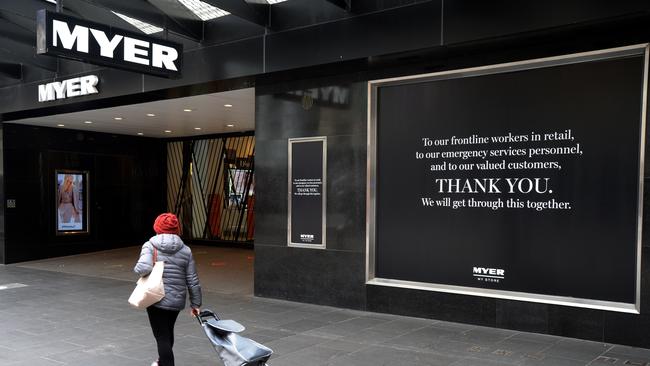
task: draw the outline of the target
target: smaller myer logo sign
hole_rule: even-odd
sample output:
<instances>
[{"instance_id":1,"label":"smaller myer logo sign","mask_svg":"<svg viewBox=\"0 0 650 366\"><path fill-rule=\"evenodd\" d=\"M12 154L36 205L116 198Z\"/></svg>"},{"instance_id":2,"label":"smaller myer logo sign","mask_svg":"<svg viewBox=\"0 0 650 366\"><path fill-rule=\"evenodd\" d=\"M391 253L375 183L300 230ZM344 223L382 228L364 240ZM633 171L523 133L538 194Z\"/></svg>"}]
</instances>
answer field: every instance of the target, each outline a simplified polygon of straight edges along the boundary
<instances>
[{"instance_id":1,"label":"smaller myer logo sign","mask_svg":"<svg viewBox=\"0 0 650 366\"><path fill-rule=\"evenodd\" d=\"M73 97L100 93L97 88L99 79L95 74L86 76L45 84L38 85L38 102L44 102Z\"/></svg>"},{"instance_id":2,"label":"smaller myer logo sign","mask_svg":"<svg viewBox=\"0 0 650 366\"><path fill-rule=\"evenodd\" d=\"M300 234L300 239L304 242L313 242L314 240L314 235L312 234Z\"/></svg>"},{"instance_id":3,"label":"smaller myer logo sign","mask_svg":"<svg viewBox=\"0 0 650 366\"><path fill-rule=\"evenodd\" d=\"M478 281L499 283L501 280L505 279L505 270L503 269L492 268L482 267L473 267L473 275Z\"/></svg>"},{"instance_id":4,"label":"smaller myer logo sign","mask_svg":"<svg viewBox=\"0 0 650 366\"><path fill-rule=\"evenodd\" d=\"M79 19L62 14L39 10L37 14L37 53L64 57L117 68L160 76L180 76L181 71L183 50L182 45L108 26Z\"/></svg>"}]
</instances>

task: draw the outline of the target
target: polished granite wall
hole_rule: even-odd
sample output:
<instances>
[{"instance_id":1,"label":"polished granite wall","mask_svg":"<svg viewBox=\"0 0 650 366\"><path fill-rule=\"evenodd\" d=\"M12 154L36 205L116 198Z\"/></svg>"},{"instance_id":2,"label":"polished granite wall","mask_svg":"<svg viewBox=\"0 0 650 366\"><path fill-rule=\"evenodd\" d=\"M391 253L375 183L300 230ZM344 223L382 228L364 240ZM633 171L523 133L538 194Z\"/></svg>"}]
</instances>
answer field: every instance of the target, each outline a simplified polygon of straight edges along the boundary
<instances>
[{"instance_id":1,"label":"polished granite wall","mask_svg":"<svg viewBox=\"0 0 650 366\"><path fill-rule=\"evenodd\" d=\"M367 80L401 74L405 70L397 69L344 76L316 78L257 86L256 102L256 184L255 295L259 296L388 313L430 318L637 346L650 347L650 296L648 239L643 240L641 306L640 315L516 301L369 285L365 285L366 228L365 224L366 202ZM287 138L310 136L328 136L327 199L327 249L322 250L287 247L287 195L288 185ZM313 106L295 93L315 88L321 90L329 87L349 88L350 96L347 104L337 105L313 99ZM646 212L649 208L647 189L644 198ZM650 178L650 169L646 168L646 183ZM414 68L409 72L413 74L424 71ZM647 218L643 219L643 227L647 228ZM447 68L457 67L450 61Z\"/></svg>"},{"instance_id":2,"label":"polished granite wall","mask_svg":"<svg viewBox=\"0 0 650 366\"><path fill-rule=\"evenodd\" d=\"M11 263L90 252L127 246L146 241L152 234L151 224L157 215L165 210L165 145L163 141L151 138L12 124L4 124L3 128L4 190L5 199L15 201L15 206L0 211L5 214L6 228L4 262ZM89 172L89 201L84 204L89 213L89 233L76 235L56 235L55 170L84 170Z\"/></svg>"},{"instance_id":3,"label":"polished granite wall","mask_svg":"<svg viewBox=\"0 0 650 366\"><path fill-rule=\"evenodd\" d=\"M256 236L255 291L257 295L354 308L365 308L365 241L366 133L366 91L364 83L350 82L339 84L317 80L312 82L289 84L267 90L263 87L257 87L256 108ZM327 136L327 250L287 248L287 221L288 137ZM314 98L313 106L303 105L302 97L291 93L317 87L321 96L331 91L333 86L339 87L339 97L347 93L347 103L334 103L323 101L327 97Z\"/></svg>"}]
</instances>

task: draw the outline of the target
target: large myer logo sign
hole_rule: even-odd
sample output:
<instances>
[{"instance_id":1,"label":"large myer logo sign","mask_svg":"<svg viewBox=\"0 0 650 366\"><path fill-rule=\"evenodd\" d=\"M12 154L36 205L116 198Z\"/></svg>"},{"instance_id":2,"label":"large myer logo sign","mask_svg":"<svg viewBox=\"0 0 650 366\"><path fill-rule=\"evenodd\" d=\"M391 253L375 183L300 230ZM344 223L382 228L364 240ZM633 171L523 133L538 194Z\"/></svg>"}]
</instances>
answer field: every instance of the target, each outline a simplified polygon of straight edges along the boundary
<instances>
[{"instance_id":1,"label":"large myer logo sign","mask_svg":"<svg viewBox=\"0 0 650 366\"><path fill-rule=\"evenodd\" d=\"M53 55L143 73L166 77L180 77L181 73L183 49L182 45L108 26L83 20L57 13L41 10L37 11L37 54Z\"/></svg>"}]
</instances>

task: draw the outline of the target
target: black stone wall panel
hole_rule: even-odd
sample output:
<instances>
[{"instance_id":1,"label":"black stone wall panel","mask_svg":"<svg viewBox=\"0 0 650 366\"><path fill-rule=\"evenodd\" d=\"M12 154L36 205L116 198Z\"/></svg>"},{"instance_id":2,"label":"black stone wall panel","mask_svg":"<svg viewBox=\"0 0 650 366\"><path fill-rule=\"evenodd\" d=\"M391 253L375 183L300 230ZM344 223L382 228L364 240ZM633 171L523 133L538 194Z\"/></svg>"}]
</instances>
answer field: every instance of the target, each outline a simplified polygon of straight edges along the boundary
<instances>
[{"instance_id":1,"label":"black stone wall panel","mask_svg":"<svg viewBox=\"0 0 650 366\"><path fill-rule=\"evenodd\" d=\"M255 252L255 292L257 296L281 298L287 300L358 309L365 308L365 297L363 281L365 275L363 270L365 261L363 254L350 252L270 246L259 243L256 239Z\"/></svg>"},{"instance_id":2,"label":"black stone wall panel","mask_svg":"<svg viewBox=\"0 0 650 366\"><path fill-rule=\"evenodd\" d=\"M152 224L156 216L166 210L166 162L165 143L161 140L129 136L10 124L4 125L5 196L16 201L16 208L5 209L6 219L6 262L9 263L110 249L143 243L153 235ZM89 171L89 202L84 203L90 215L89 234L59 236L55 235L55 179L54 172L58 169L85 170Z\"/></svg>"},{"instance_id":3,"label":"black stone wall panel","mask_svg":"<svg viewBox=\"0 0 650 366\"><path fill-rule=\"evenodd\" d=\"M496 327L513 329L539 333L548 333L548 323L549 305L545 304L516 301L504 300L496 299Z\"/></svg>"},{"instance_id":4,"label":"black stone wall panel","mask_svg":"<svg viewBox=\"0 0 650 366\"><path fill-rule=\"evenodd\" d=\"M406 50L412 50L441 45L441 0L437 0L405 7L397 8L390 11L373 13L329 23L324 23L309 27L269 34L266 39L266 68L268 72L348 60L359 58L364 58Z\"/></svg>"},{"instance_id":5,"label":"black stone wall panel","mask_svg":"<svg viewBox=\"0 0 650 366\"><path fill-rule=\"evenodd\" d=\"M573 26L577 24L627 16L632 16L647 13L650 9L649 2L641 0L606 1L602 0L586 2L578 0L520 1L512 0L483 1L479 0L453 0L444 2L444 28L443 32L444 44L452 44L533 31L563 26Z\"/></svg>"},{"instance_id":6,"label":"black stone wall panel","mask_svg":"<svg viewBox=\"0 0 650 366\"><path fill-rule=\"evenodd\" d=\"M288 151L287 142L282 140L264 141L257 139L255 157L255 185L256 191L255 214L256 218L255 231L255 241L266 245L287 246L287 227L288 223L287 216L288 194L287 196L288 178L287 161Z\"/></svg>"}]
</instances>

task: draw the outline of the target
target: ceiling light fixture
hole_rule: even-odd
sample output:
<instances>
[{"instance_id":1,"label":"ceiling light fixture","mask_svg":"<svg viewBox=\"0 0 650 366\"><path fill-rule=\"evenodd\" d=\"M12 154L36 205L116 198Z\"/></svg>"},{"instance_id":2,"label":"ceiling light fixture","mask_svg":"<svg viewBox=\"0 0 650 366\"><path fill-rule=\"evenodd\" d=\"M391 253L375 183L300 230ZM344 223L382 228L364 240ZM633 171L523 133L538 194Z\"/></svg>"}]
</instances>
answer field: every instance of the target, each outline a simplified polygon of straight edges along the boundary
<instances>
[{"instance_id":1,"label":"ceiling light fixture","mask_svg":"<svg viewBox=\"0 0 650 366\"><path fill-rule=\"evenodd\" d=\"M224 107L229 108L233 107L233 105L231 104L224 104Z\"/></svg>"},{"instance_id":2,"label":"ceiling light fixture","mask_svg":"<svg viewBox=\"0 0 650 366\"><path fill-rule=\"evenodd\" d=\"M202 20L206 21L218 18L230 14L229 12L213 6L202 1L198 0L178 0L193 13Z\"/></svg>"},{"instance_id":3,"label":"ceiling light fixture","mask_svg":"<svg viewBox=\"0 0 650 366\"><path fill-rule=\"evenodd\" d=\"M94 122L90 121L84 121L84 124L91 124Z\"/></svg>"},{"instance_id":4,"label":"ceiling light fixture","mask_svg":"<svg viewBox=\"0 0 650 366\"><path fill-rule=\"evenodd\" d=\"M137 135L142 136L145 134L141 132L138 132Z\"/></svg>"},{"instance_id":5,"label":"ceiling light fixture","mask_svg":"<svg viewBox=\"0 0 650 366\"><path fill-rule=\"evenodd\" d=\"M58 127L63 127L66 125L62 124L57 124Z\"/></svg>"},{"instance_id":6,"label":"ceiling light fixture","mask_svg":"<svg viewBox=\"0 0 650 366\"><path fill-rule=\"evenodd\" d=\"M123 117L114 117L114 120L119 121L123 120Z\"/></svg>"},{"instance_id":7,"label":"ceiling light fixture","mask_svg":"<svg viewBox=\"0 0 650 366\"><path fill-rule=\"evenodd\" d=\"M196 131L203 129L200 127L195 127L194 130L198 130Z\"/></svg>"},{"instance_id":8,"label":"ceiling light fixture","mask_svg":"<svg viewBox=\"0 0 650 366\"><path fill-rule=\"evenodd\" d=\"M165 133L170 133L173 131L169 130L164 130Z\"/></svg>"},{"instance_id":9,"label":"ceiling light fixture","mask_svg":"<svg viewBox=\"0 0 650 366\"><path fill-rule=\"evenodd\" d=\"M194 110L187 108L182 110L185 112L191 112Z\"/></svg>"},{"instance_id":10,"label":"ceiling light fixture","mask_svg":"<svg viewBox=\"0 0 650 366\"><path fill-rule=\"evenodd\" d=\"M228 124L225 126L230 127L234 127L234 124Z\"/></svg>"},{"instance_id":11,"label":"ceiling light fixture","mask_svg":"<svg viewBox=\"0 0 650 366\"><path fill-rule=\"evenodd\" d=\"M163 28L158 27L153 25L131 17L125 15L114 11L110 11L114 14L119 17L123 20L135 27L144 33L149 35L150 34L158 33L163 31Z\"/></svg>"},{"instance_id":12,"label":"ceiling light fixture","mask_svg":"<svg viewBox=\"0 0 650 366\"><path fill-rule=\"evenodd\" d=\"M146 116L151 117L155 117L156 115L152 113L147 113Z\"/></svg>"}]
</instances>

